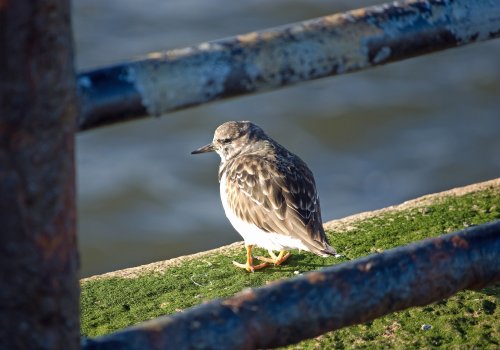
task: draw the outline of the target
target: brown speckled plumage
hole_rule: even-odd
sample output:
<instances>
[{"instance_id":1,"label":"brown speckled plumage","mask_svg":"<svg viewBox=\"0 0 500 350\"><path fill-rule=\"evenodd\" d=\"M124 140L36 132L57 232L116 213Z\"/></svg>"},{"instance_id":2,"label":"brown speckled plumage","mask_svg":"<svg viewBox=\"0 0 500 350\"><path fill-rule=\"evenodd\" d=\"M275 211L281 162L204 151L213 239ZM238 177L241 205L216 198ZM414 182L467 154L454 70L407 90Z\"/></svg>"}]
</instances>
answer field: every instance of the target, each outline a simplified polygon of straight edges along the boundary
<instances>
[{"instance_id":1,"label":"brown speckled plumage","mask_svg":"<svg viewBox=\"0 0 500 350\"><path fill-rule=\"evenodd\" d=\"M305 249L321 256L335 255L335 250L329 245L323 228L319 200L313 175L305 163L297 156L290 152L266 135L261 128L250 122L226 122L216 129L212 144L194 152L197 153L215 151L222 157L219 169L219 181L223 181L221 192L221 196L226 195L227 205L234 214L245 222L256 226L265 232L278 234L300 240Z\"/></svg>"}]
</instances>

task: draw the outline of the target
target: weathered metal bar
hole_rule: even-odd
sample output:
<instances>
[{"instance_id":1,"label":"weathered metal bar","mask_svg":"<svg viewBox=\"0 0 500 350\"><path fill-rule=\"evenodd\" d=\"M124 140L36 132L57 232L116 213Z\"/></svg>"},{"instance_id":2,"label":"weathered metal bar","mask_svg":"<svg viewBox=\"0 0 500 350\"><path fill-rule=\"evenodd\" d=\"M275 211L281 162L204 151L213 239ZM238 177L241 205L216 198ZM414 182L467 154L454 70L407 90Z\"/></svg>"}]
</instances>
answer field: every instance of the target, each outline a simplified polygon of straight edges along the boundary
<instances>
[{"instance_id":1,"label":"weathered metal bar","mask_svg":"<svg viewBox=\"0 0 500 350\"><path fill-rule=\"evenodd\" d=\"M500 37L500 2L476 0L412 0L391 3L337 14L266 30L201 44L197 46L151 54L139 60L93 71L81 73L79 77L83 108L78 127L83 130L120 121L147 116L157 116L180 109L224 98L270 90L304 81L351 72L435 51Z\"/></svg>"},{"instance_id":2,"label":"weathered metal bar","mask_svg":"<svg viewBox=\"0 0 500 350\"><path fill-rule=\"evenodd\" d=\"M390 250L382 253L331 267L289 280L276 282L263 288L246 290L229 299L216 300L171 316L161 317L107 336L83 340L83 349L90 350L118 349L125 350L148 349L242 349L270 348L286 345L330 331L351 325L368 321L386 314L414 306L421 306L448 297L461 290L468 289L479 289L500 280L500 220L487 224Z\"/></svg>"},{"instance_id":3,"label":"weathered metal bar","mask_svg":"<svg viewBox=\"0 0 500 350\"><path fill-rule=\"evenodd\" d=\"M0 2L0 349L75 349L80 346L79 331L79 286L77 273L78 263L75 221L74 135L78 109L75 75L73 60L70 14L70 2L66 0L18 0Z\"/></svg>"}]
</instances>

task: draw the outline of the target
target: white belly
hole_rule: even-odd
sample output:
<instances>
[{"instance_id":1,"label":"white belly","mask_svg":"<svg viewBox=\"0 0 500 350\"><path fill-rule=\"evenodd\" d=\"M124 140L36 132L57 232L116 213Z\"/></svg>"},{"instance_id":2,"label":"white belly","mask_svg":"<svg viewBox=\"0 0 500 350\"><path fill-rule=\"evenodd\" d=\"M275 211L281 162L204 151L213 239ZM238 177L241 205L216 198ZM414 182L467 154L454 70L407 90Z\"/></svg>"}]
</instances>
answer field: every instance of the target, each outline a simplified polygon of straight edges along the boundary
<instances>
[{"instance_id":1,"label":"white belly","mask_svg":"<svg viewBox=\"0 0 500 350\"><path fill-rule=\"evenodd\" d=\"M224 174L221 179L220 184L220 192L222 204L226 215L232 225L243 238L246 245L256 245L265 249L279 251L289 249L297 249L309 251L309 250L299 239L277 233L267 232L252 224L246 222L236 216L229 206L227 200L227 196L225 190L226 175Z\"/></svg>"}]
</instances>

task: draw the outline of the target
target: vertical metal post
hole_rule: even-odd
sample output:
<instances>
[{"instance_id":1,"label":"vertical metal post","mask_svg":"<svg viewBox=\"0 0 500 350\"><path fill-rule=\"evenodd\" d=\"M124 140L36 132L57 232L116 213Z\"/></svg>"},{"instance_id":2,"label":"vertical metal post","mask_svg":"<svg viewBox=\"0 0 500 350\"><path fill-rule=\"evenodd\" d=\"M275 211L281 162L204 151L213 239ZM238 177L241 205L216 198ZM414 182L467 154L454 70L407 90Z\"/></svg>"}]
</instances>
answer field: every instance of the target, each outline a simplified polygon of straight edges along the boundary
<instances>
[{"instance_id":1,"label":"vertical metal post","mask_svg":"<svg viewBox=\"0 0 500 350\"><path fill-rule=\"evenodd\" d=\"M79 347L79 309L78 260L75 224L75 191L74 146L75 121L78 114L73 56L69 0L0 0L0 349L75 349Z\"/></svg>"}]
</instances>

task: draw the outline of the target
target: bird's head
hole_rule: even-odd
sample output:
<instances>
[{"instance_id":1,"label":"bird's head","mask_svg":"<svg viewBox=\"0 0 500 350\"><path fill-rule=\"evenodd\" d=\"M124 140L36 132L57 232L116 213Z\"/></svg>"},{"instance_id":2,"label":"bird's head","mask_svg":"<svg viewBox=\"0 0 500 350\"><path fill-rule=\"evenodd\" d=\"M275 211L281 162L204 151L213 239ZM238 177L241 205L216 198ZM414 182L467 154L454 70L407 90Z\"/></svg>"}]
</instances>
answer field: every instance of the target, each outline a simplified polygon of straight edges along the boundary
<instances>
[{"instance_id":1,"label":"bird's head","mask_svg":"<svg viewBox=\"0 0 500 350\"><path fill-rule=\"evenodd\" d=\"M215 131L212 143L195 150L190 154L196 154L216 151L220 155L222 162L224 162L240 154L244 153L251 152L260 146L259 141L268 139L263 130L258 126L248 121L231 121L223 123Z\"/></svg>"}]
</instances>

